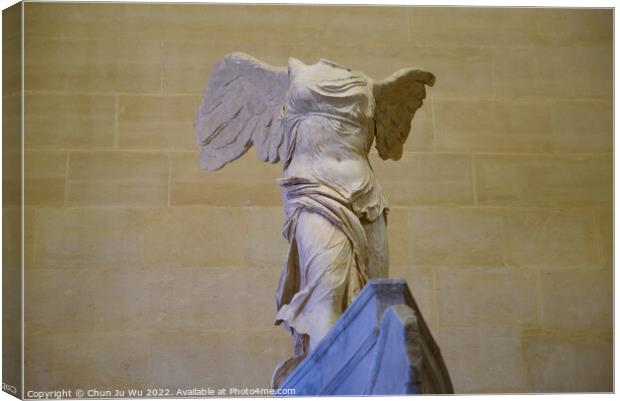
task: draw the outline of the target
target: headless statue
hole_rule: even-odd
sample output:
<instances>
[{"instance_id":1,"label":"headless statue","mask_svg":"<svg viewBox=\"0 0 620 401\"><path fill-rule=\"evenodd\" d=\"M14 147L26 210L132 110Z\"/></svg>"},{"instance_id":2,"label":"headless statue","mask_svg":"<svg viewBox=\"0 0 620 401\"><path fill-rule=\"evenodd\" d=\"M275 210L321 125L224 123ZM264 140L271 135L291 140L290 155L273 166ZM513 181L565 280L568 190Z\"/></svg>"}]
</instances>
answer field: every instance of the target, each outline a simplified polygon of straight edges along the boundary
<instances>
[{"instance_id":1,"label":"headless statue","mask_svg":"<svg viewBox=\"0 0 620 401\"><path fill-rule=\"evenodd\" d=\"M294 58L288 60L288 67L273 67L243 53L230 53L214 66L195 123L197 142L201 149L200 166L213 172L241 156L253 145L260 159L272 163L283 162L283 173L278 182L283 192L285 215L283 234L289 243L288 257L281 274L276 295L276 325L281 325L292 334L294 356L279 364L271 379L274 388L314 349L370 278L388 277L387 202L368 158L373 141L381 159L399 160L415 113L425 98L425 85L433 86L435 78L431 73L415 69L402 69L381 81L374 81L363 73L322 58L309 66Z\"/></svg>"}]
</instances>

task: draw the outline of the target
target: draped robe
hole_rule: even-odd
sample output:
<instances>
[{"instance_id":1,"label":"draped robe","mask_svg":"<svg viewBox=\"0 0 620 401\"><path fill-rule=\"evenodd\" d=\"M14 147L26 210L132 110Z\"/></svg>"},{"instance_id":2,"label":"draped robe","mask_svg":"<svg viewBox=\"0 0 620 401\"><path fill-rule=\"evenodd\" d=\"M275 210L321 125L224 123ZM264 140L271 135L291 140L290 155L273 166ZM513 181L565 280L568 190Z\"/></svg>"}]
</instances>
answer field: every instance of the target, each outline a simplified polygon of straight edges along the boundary
<instances>
[{"instance_id":1,"label":"draped robe","mask_svg":"<svg viewBox=\"0 0 620 401\"><path fill-rule=\"evenodd\" d=\"M360 72L351 70L325 59L308 66L292 58L288 60L290 84L282 114L286 135L287 156L284 162L283 177L278 181L282 189L286 216L283 233L289 242L288 260L282 271L276 295L277 316L275 324L282 324L293 332L295 354L300 357L316 346L366 283L369 277L387 277L387 240L385 231L387 203L368 158L374 135L373 115L374 105L372 80Z\"/></svg>"}]
</instances>

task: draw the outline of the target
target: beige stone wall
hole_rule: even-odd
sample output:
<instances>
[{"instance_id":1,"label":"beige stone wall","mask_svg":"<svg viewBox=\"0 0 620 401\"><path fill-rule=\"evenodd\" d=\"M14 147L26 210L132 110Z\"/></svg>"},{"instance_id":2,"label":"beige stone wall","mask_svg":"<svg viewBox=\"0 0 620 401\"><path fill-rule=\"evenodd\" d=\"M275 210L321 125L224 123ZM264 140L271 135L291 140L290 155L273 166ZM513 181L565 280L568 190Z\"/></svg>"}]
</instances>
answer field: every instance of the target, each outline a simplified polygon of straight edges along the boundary
<instances>
[{"instance_id":1,"label":"beige stone wall","mask_svg":"<svg viewBox=\"0 0 620 401\"><path fill-rule=\"evenodd\" d=\"M389 223L392 276L407 278L444 353L457 392L611 391L612 355L612 14L610 10L330 7L27 3L25 8L26 68L26 388L154 386L266 386L274 364L289 353L288 334L273 325L273 295L287 246L280 233L283 216L277 179L281 166L258 163L253 151L218 173L199 171L192 122L212 65L229 51L244 51L270 63L283 66L290 55L311 63L324 56L381 79L401 67L416 66L435 72L438 81L416 119L401 162L373 160L392 207Z\"/></svg>"}]
</instances>

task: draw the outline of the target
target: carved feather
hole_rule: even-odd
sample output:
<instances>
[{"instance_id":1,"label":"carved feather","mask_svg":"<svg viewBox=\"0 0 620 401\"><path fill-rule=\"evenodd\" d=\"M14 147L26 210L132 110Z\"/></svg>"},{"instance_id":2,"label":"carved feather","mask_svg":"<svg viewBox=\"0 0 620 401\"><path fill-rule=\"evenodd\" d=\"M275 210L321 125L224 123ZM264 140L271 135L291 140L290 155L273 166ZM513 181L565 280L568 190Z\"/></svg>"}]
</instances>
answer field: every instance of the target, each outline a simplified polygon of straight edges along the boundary
<instances>
[{"instance_id":1,"label":"carved feather","mask_svg":"<svg viewBox=\"0 0 620 401\"><path fill-rule=\"evenodd\" d=\"M284 132L279 116L279 111L285 100L285 96L288 86L288 71L286 67L274 67L243 53L237 52L227 55L213 67L203 100L196 117L194 126L196 131L197 143L201 147L200 164L202 168L212 171L218 170L228 163L242 156L254 144L258 156L261 160L275 163L279 161L280 147L284 142Z\"/></svg>"},{"instance_id":2,"label":"carved feather","mask_svg":"<svg viewBox=\"0 0 620 401\"><path fill-rule=\"evenodd\" d=\"M383 80L374 82L373 91L376 105L374 115L376 140L375 145L381 158L386 159L398 160L402 157L403 145L407 138L411 129L411 123L417 109L422 106L426 94L425 85L433 86L435 82L435 76L431 73L424 71L410 68L400 70Z\"/></svg>"}]
</instances>

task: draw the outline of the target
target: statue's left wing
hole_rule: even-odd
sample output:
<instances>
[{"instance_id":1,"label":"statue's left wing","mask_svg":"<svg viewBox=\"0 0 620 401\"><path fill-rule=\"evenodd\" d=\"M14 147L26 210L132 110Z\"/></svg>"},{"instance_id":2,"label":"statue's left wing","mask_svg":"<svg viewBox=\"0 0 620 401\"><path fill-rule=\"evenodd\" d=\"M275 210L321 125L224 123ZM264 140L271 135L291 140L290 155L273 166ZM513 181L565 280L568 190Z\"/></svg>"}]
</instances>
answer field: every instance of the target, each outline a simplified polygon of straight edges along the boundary
<instances>
[{"instance_id":1,"label":"statue's left wing","mask_svg":"<svg viewBox=\"0 0 620 401\"><path fill-rule=\"evenodd\" d=\"M375 145L381 158L385 160L388 159L399 160L402 155L403 147L411 128L411 122L417 109L421 107L426 94L425 85L434 86L435 76L431 73L424 71L410 68L400 70L383 80L374 82L373 91L376 106L374 114L375 130Z\"/></svg>"},{"instance_id":2,"label":"statue's left wing","mask_svg":"<svg viewBox=\"0 0 620 401\"><path fill-rule=\"evenodd\" d=\"M260 159L273 163L278 162L283 151L284 134L280 118L280 111L283 106L288 85L288 69L284 67L280 68L271 66L243 53L236 52L227 55L213 67L203 100L196 117L195 126L198 144L201 148L200 163L202 168L213 171L242 156L253 144Z\"/></svg>"}]
</instances>

